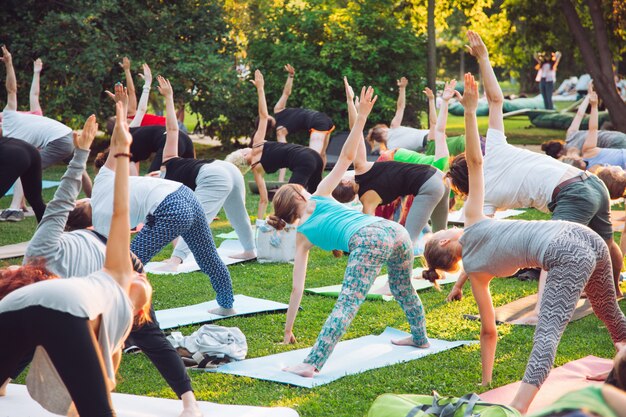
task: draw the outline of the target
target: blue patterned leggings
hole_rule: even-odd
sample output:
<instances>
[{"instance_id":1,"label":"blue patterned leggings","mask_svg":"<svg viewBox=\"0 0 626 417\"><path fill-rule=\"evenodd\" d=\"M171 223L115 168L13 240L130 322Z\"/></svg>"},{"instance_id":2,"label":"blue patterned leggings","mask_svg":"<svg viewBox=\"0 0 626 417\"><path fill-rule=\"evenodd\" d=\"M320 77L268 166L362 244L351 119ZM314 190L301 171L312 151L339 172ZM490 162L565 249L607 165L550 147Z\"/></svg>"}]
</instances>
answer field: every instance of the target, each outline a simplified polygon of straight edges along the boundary
<instances>
[{"instance_id":1,"label":"blue patterned leggings","mask_svg":"<svg viewBox=\"0 0 626 417\"><path fill-rule=\"evenodd\" d=\"M219 305L224 308L232 308L234 299L231 278L228 270L219 256L209 227L201 205L191 190L183 184L178 190L168 195L151 214L147 215L145 224L131 244L131 249L144 264L148 262L164 247L178 236L182 236L189 247L202 271L209 276L212 285L217 294L216 298Z\"/></svg>"},{"instance_id":2,"label":"blue patterned leggings","mask_svg":"<svg viewBox=\"0 0 626 417\"><path fill-rule=\"evenodd\" d=\"M412 243L406 228L385 219L362 228L353 235L349 243L350 254L340 295L334 308L324 325L311 351L304 362L313 365L318 371L322 368L336 345L347 330L384 264L388 266L388 278L391 292L406 314L414 341L420 345L427 342L424 311L421 301L411 284L413 257Z\"/></svg>"},{"instance_id":3,"label":"blue patterned leggings","mask_svg":"<svg viewBox=\"0 0 626 417\"><path fill-rule=\"evenodd\" d=\"M573 225L557 235L550 244L544 255L544 265L548 273L542 298L534 338L533 346L524 377L523 382L540 387L547 377L553 365L557 347L567 324L570 320L583 291L585 291L595 314L606 326L614 342L626 341L626 318L618 306L612 272L612 267L607 245L601 237L586 227L578 225Z\"/></svg>"}]
</instances>

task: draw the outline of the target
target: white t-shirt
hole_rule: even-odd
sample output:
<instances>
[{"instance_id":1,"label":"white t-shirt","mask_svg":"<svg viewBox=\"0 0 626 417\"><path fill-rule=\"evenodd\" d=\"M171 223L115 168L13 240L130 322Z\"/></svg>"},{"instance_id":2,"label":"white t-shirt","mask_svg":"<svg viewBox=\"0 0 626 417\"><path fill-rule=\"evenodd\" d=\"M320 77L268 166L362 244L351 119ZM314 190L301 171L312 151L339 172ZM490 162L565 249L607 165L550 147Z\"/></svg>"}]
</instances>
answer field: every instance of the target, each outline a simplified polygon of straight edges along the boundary
<instances>
[{"instance_id":1,"label":"white t-shirt","mask_svg":"<svg viewBox=\"0 0 626 417\"><path fill-rule=\"evenodd\" d=\"M534 152L509 145L503 132L495 129L488 129L486 139L486 147L484 164L485 201L484 210L486 215L492 215L499 209L530 207L546 212L554 190L567 170L573 168L547 155Z\"/></svg>"},{"instance_id":2,"label":"white t-shirt","mask_svg":"<svg viewBox=\"0 0 626 417\"><path fill-rule=\"evenodd\" d=\"M401 126L396 128L389 128L387 135L387 148L391 150L401 148L421 152L424 148L424 141L430 130L417 129L408 127Z\"/></svg>"},{"instance_id":3,"label":"white t-shirt","mask_svg":"<svg viewBox=\"0 0 626 417\"><path fill-rule=\"evenodd\" d=\"M2 121L2 135L4 136L22 140L29 143L35 147L41 149L51 142L73 133L71 128L57 121L44 116L19 112L11 110L4 110Z\"/></svg>"},{"instance_id":4,"label":"white t-shirt","mask_svg":"<svg viewBox=\"0 0 626 417\"><path fill-rule=\"evenodd\" d=\"M179 189L183 184L176 182L158 178L138 176L131 176L129 180L130 226L134 227L145 221L146 216L152 213L167 196ZM95 178L93 188L91 200L92 212L92 222L96 232L108 237L113 209L113 200L115 172L103 166Z\"/></svg>"}]
</instances>

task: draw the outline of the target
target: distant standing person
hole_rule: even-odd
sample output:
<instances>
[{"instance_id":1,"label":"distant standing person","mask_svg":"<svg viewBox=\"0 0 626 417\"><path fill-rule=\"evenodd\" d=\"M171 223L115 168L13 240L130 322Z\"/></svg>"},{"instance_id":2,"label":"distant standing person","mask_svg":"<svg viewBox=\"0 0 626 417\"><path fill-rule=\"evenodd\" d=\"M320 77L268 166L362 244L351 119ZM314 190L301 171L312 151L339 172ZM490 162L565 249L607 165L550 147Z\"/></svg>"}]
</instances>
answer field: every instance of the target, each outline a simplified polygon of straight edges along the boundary
<instances>
[{"instance_id":1,"label":"distant standing person","mask_svg":"<svg viewBox=\"0 0 626 417\"><path fill-rule=\"evenodd\" d=\"M275 126L276 130L277 141L282 142L286 142L286 138L288 134L294 134L301 131L306 131L310 133L309 147L319 153L322 158L324 168L326 164L326 151L331 133L335 128L333 121L324 113L315 110L300 108L290 108L286 107L287 101L292 91L293 80L295 76L295 70L289 63L284 68L289 73L281 96L274 108L274 117L269 119L270 126ZM284 181L285 170L284 168L279 171L279 181Z\"/></svg>"},{"instance_id":2,"label":"distant standing person","mask_svg":"<svg viewBox=\"0 0 626 417\"><path fill-rule=\"evenodd\" d=\"M536 79L540 84L540 91L543 98L545 110L553 110L554 106L552 100L552 96L554 89L554 83L556 80L556 71L561 58L561 53L557 51L558 52L553 52L549 55L544 53L534 56L538 63L538 73Z\"/></svg>"}]
</instances>

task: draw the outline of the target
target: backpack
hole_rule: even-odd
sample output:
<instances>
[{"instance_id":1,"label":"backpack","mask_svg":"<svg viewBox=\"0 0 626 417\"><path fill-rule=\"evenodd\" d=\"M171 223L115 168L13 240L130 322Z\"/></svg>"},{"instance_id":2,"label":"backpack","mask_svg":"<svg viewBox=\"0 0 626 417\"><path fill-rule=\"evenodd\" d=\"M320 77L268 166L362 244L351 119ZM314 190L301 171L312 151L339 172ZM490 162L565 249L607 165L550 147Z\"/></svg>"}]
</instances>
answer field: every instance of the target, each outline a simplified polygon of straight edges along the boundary
<instances>
[{"instance_id":1,"label":"backpack","mask_svg":"<svg viewBox=\"0 0 626 417\"><path fill-rule=\"evenodd\" d=\"M442 397L437 393L433 391L433 395L383 394L376 399L370 408L367 417L483 417L522 417L518 411L505 405L488 403L483 401L475 394L468 394L460 398L452 397Z\"/></svg>"}]
</instances>

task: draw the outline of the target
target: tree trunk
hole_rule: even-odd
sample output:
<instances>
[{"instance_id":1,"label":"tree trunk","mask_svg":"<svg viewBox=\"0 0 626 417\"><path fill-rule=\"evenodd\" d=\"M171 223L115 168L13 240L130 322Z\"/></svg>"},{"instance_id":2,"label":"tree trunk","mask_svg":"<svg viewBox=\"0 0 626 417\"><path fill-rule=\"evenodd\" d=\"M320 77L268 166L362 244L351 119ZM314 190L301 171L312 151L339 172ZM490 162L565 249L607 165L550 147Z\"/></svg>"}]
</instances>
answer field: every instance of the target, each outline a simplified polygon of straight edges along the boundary
<instances>
[{"instance_id":1,"label":"tree trunk","mask_svg":"<svg viewBox=\"0 0 626 417\"><path fill-rule=\"evenodd\" d=\"M464 79L465 69L465 52L464 48L462 48L459 50L460 56L460 67L459 80L463 80Z\"/></svg>"},{"instance_id":2,"label":"tree trunk","mask_svg":"<svg viewBox=\"0 0 626 417\"><path fill-rule=\"evenodd\" d=\"M427 13L427 28L428 44L427 42L428 50L427 73L427 86L436 92L436 39L434 15L435 7L435 0L428 0Z\"/></svg>"},{"instance_id":3,"label":"tree trunk","mask_svg":"<svg viewBox=\"0 0 626 417\"><path fill-rule=\"evenodd\" d=\"M610 50L606 25L603 19L601 4L599 0L587 0L589 11L594 27L594 35L597 45L597 55L594 47L590 41L592 35L584 28L574 6L570 0L560 0L565 18L584 59L586 69L593 79L594 86L609 112L614 128L619 131L626 132L626 107L615 87L613 64L613 58Z\"/></svg>"}]
</instances>

